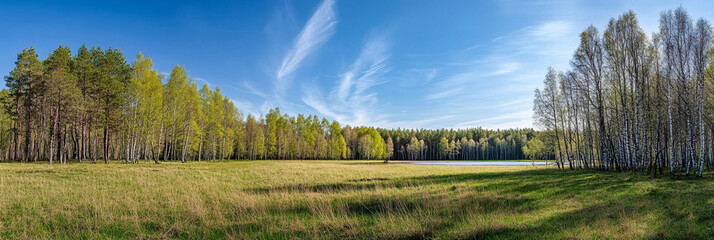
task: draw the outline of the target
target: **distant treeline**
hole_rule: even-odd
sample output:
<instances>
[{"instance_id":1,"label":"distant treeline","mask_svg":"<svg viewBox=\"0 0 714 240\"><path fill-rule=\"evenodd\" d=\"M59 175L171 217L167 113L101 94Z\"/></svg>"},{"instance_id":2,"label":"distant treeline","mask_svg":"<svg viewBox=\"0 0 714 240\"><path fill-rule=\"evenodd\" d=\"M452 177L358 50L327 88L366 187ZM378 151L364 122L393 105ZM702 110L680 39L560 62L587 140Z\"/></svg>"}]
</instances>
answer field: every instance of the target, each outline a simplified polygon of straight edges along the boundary
<instances>
[{"instance_id":1,"label":"distant treeline","mask_svg":"<svg viewBox=\"0 0 714 240\"><path fill-rule=\"evenodd\" d=\"M182 66L175 66L169 76L164 76L155 70L151 59L139 53L134 62L129 65L119 49L94 47L90 49L82 45L74 55L68 47L60 46L42 61L33 48L24 49L17 57L14 68L5 78L7 88L0 91L1 104L4 111L0 111L0 159L4 161L33 161L64 162L71 160L95 162L99 161L120 160L130 164L139 161L192 161L234 159L507 159L525 158L522 148L534 134L532 129L496 131L480 129L456 130L392 130L347 126L312 115L288 116L276 108L271 110L264 116L244 116L229 98L221 94L220 88L211 89L204 83L200 88Z\"/></svg>"},{"instance_id":2,"label":"distant treeline","mask_svg":"<svg viewBox=\"0 0 714 240\"><path fill-rule=\"evenodd\" d=\"M434 130L422 129L418 130L404 129L390 130L378 129L381 135L394 140L394 152L393 159L404 160L426 160L430 159L447 160L493 160L524 159L528 157L524 151L524 147L528 145L529 139L535 138L536 132L532 129L487 130L480 128L462 129L461 130L445 129Z\"/></svg>"},{"instance_id":3,"label":"distant treeline","mask_svg":"<svg viewBox=\"0 0 714 240\"><path fill-rule=\"evenodd\" d=\"M543 88L535 91L534 110L536 124L548 130L548 134L544 134L544 142L557 146L550 152L558 157L559 166L573 168L592 168L612 170L646 171L655 175L662 172L679 173L697 172L701 176L704 169L714 168L714 64L712 44L712 27L708 20L701 19L694 21L682 7L662 12L659 21L659 31L648 37L639 25L635 13L629 11L611 20L602 35L595 26L590 26L580 34L580 44L571 61L572 70L564 72L548 69Z\"/></svg>"}]
</instances>

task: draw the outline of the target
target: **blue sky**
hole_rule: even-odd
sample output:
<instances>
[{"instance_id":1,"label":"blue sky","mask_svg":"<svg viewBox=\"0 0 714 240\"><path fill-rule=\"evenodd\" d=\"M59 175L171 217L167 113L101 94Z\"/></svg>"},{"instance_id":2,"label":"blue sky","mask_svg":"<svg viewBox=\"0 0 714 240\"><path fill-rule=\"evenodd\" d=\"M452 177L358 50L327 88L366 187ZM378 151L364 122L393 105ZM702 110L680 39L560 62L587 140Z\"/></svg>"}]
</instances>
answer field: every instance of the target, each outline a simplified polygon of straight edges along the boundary
<instances>
[{"instance_id":1,"label":"blue sky","mask_svg":"<svg viewBox=\"0 0 714 240\"><path fill-rule=\"evenodd\" d=\"M316 114L348 124L396 128L463 128L472 127L499 128L532 127L532 91L540 86L548 65L564 71L578 43L578 33L591 24L603 30L609 20L632 8L647 34L656 31L659 12L682 5L696 18L714 19L714 1L511 1L431 1L409 0L399 1L355 0L268 0L250 1L0 1L0 74L5 75L12 69L16 53L33 45L43 59L59 45L68 45L75 51L81 44L119 47L131 62L139 51L152 58L158 71L168 73L174 65L183 65L199 83L207 82L211 87L219 86L224 94L233 100L242 112L261 115L274 106L289 114Z\"/></svg>"}]
</instances>

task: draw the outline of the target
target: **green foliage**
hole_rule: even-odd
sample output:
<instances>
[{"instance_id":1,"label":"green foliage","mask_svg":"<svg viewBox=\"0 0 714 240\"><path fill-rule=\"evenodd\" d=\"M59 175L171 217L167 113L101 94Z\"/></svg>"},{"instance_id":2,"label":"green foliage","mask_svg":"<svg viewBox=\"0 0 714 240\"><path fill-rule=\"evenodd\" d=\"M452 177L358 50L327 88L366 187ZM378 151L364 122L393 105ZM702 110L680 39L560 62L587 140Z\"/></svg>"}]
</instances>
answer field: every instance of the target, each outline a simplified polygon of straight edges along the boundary
<instances>
[{"instance_id":1,"label":"green foliage","mask_svg":"<svg viewBox=\"0 0 714 240\"><path fill-rule=\"evenodd\" d=\"M386 150L385 163L387 163L389 159L393 157L394 149L394 145L393 141L391 137L388 137L387 139L386 146Z\"/></svg>"},{"instance_id":2,"label":"green foliage","mask_svg":"<svg viewBox=\"0 0 714 240\"><path fill-rule=\"evenodd\" d=\"M103 52L100 48L93 48L91 51L96 65L93 78L95 81L91 84L94 91L100 100L100 104L102 118L100 120L100 125L113 130L118 127L121 120L121 110L125 104L124 99L127 84L130 77L131 67L126 62L121 51L117 49L110 48Z\"/></svg>"},{"instance_id":3,"label":"green foliage","mask_svg":"<svg viewBox=\"0 0 714 240\"><path fill-rule=\"evenodd\" d=\"M359 151L362 155L361 157L365 159L385 159L387 154L386 145L384 141L379 132L377 132L374 128L368 127L362 127L357 130L357 136L359 140Z\"/></svg>"},{"instance_id":4,"label":"green foliage","mask_svg":"<svg viewBox=\"0 0 714 240\"><path fill-rule=\"evenodd\" d=\"M69 48L61 46L41 62L33 48L26 49L18 55L15 69L6 77L7 93L2 96L2 103L7 119L0 115L0 130L8 130L0 141L0 160L52 160L54 156L64 163L68 159L77 161L102 159L106 162L122 159L127 163L136 163L141 160L156 162L176 160L270 159L449 159L522 158L520 136L527 138L533 130L515 130L493 131L480 129L444 130L379 129L368 127L341 126L338 122L312 115L291 116L283 113L277 108L269 110L265 116L250 115L245 117L230 99L217 87L212 91L205 82L200 89L183 66L175 65L166 79L154 69L153 61L140 52L130 66L120 50L112 48L88 47L82 45L73 57ZM448 146L439 148L438 143L441 138L447 139ZM447 150L445 154L438 154L439 150Z\"/></svg>"},{"instance_id":5,"label":"green foliage","mask_svg":"<svg viewBox=\"0 0 714 240\"><path fill-rule=\"evenodd\" d=\"M538 138L534 138L528 142L528 145L522 147L524 148L523 152L532 160L541 160L545 154L545 150L544 143Z\"/></svg>"},{"instance_id":6,"label":"green foliage","mask_svg":"<svg viewBox=\"0 0 714 240\"><path fill-rule=\"evenodd\" d=\"M267 146L268 150L268 155L272 158L276 158L277 154L277 139L278 125L277 120L278 122L278 116L280 116L280 112L279 108L275 108L270 110L266 116L265 120L267 128L268 136Z\"/></svg>"},{"instance_id":7,"label":"green foliage","mask_svg":"<svg viewBox=\"0 0 714 240\"><path fill-rule=\"evenodd\" d=\"M264 133L253 116L249 114L247 117L246 125L246 129L248 142L248 159L259 159L263 157L265 148L264 139Z\"/></svg>"},{"instance_id":8,"label":"green foliage","mask_svg":"<svg viewBox=\"0 0 714 240\"><path fill-rule=\"evenodd\" d=\"M143 151L149 153L157 152L159 149L156 143L161 121L163 105L163 89L162 80L163 76L156 71L150 58L145 58L142 53L138 53L135 61L132 65L131 77L128 84L126 101L127 107L127 117L129 122L127 132L133 136L132 148L128 154L133 161L138 160L139 156L136 151ZM155 154L145 154L150 158L155 159ZM140 146L138 150L136 145Z\"/></svg>"},{"instance_id":9,"label":"green foliage","mask_svg":"<svg viewBox=\"0 0 714 240\"><path fill-rule=\"evenodd\" d=\"M450 148L449 141L446 137L442 137L440 141L439 142L439 155L441 159L445 159L448 156Z\"/></svg>"}]
</instances>

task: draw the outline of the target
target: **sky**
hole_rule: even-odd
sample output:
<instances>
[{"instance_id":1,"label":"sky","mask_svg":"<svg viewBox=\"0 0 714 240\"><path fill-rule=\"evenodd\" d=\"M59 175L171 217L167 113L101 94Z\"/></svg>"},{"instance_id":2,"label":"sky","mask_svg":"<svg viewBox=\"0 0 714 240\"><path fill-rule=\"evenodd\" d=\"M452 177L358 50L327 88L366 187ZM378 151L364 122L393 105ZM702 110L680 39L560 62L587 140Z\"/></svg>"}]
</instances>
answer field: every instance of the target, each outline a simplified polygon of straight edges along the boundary
<instances>
[{"instance_id":1,"label":"sky","mask_svg":"<svg viewBox=\"0 0 714 240\"><path fill-rule=\"evenodd\" d=\"M532 104L534 88L540 87L549 66L565 71L569 69L569 61L579 42L579 33L594 24L602 33L610 19L632 9L636 13L643 29L649 35L657 31L660 12L682 6L695 18L714 20L714 1L563 1L547 0L525 1L506 0L486 1L457 0L441 1L411 0L305 0L209 1L0 1L0 75L6 76L13 67L16 53L33 45L42 59L60 45L68 45L75 51L82 45L120 48L130 63L140 51L153 60L158 71L168 75L174 65L182 65L199 84L207 83L211 88L220 87L221 93L230 98L243 114L263 115L276 106L289 115L314 114L349 125L389 128L462 128L479 127L496 129L532 127Z\"/></svg>"}]
</instances>

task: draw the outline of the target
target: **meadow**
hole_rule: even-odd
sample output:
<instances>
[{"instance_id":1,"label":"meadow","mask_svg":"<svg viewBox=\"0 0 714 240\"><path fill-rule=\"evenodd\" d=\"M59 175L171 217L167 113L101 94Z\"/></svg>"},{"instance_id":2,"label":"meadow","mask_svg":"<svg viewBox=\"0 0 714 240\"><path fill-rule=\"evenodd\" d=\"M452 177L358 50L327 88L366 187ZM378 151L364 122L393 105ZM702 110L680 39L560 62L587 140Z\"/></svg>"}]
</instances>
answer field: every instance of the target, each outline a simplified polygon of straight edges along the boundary
<instances>
[{"instance_id":1,"label":"meadow","mask_svg":"<svg viewBox=\"0 0 714 240\"><path fill-rule=\"evenodd\" d=\"M239 239L479 239L586 238L650 239L671 238L701 239L714 237L714 177L710 174L703 177L667 176L656 178L636 173L558 170L551 166L424 166L397 162L386 164L376 161L226 161L220 162L166 163L158 165L143 162L134 165L69 163L63 165L0 163L0 239L195 239L216 238Z\"/></svg>"}]
</instances>

